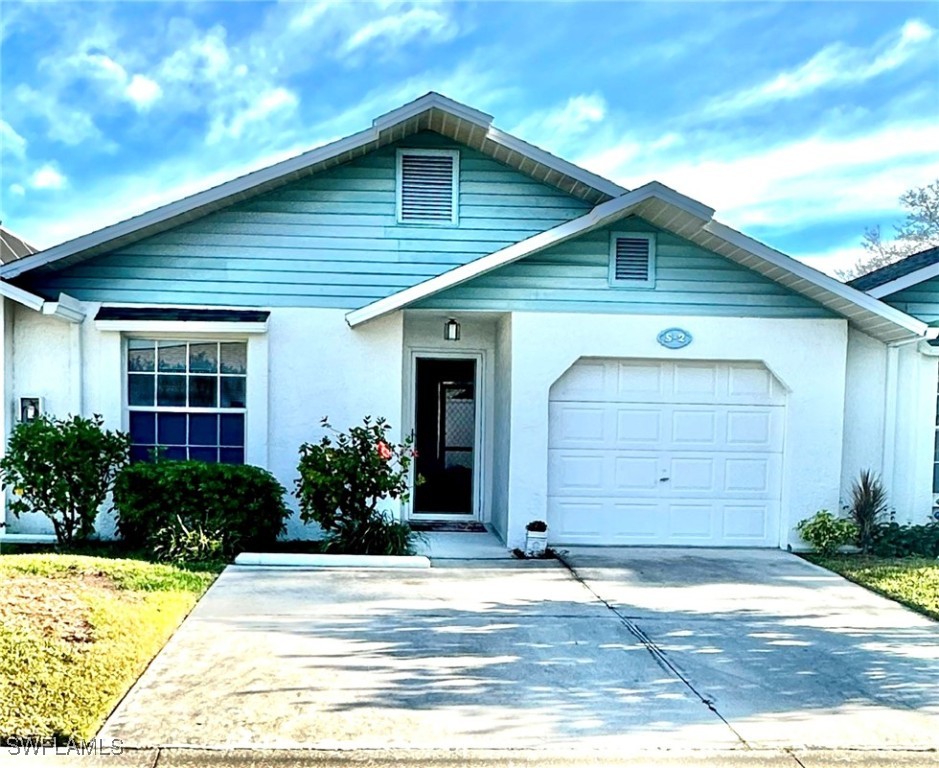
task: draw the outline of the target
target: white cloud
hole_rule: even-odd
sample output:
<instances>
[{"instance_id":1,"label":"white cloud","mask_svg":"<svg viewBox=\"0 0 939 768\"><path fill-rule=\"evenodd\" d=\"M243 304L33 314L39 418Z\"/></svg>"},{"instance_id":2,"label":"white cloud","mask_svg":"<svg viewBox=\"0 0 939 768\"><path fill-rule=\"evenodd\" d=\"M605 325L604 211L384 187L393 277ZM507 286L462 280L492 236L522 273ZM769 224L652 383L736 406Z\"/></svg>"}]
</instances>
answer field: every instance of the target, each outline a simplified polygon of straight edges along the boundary
<instances>
[{"instance_id":1,"label":"white cloud","mask_svg":"<svg viewBox=\"0 0 939 768\"><path fill-rule=\"evenodd\" d=\"M9 123L4 120L0 120L0 154L7 154L19 158L24 158L27 144L26 139L19 134Z\"/></svg>"},{"instance_id":2,"label":"white cloud","mask_svg":"<svg viewBox=\"0 0 939 768\"><path fill-rule=\"evenodd\" d=\"M48 125L47 135L49 139L63 143L69 146L75 146L87 140L100 138L100 133L89 113L82 109L70 107L59 102L55 94L50 92L40 92L22 83L14 91L14 97L20 106L29 111L30 115L42 117Z\"/></svg>"},{"instance_id":3,"label":"white cloud","mask_svg":"<svg viewBox=\"0 0 939 768\"><path fill-rule=\"evenodd\" d=\"M22 184L14 183L9 186L10 193L16 196L20 197L24 196L26 191Z\"/></svg>"},{"instance_id":4,"label":"white cloud","mask_svg":"<svg viewBox=\"0 0 939 768\"><path fill-rule=\"evenodd\" d=\"M704 107L700 116L724 116L773 103L797 99L827 88L862 83L903 66L923 50L930 50L930 42L935 35L935 30L924 22L911 19L900 29L878 41L872 49L848 46L840 42L827 46L798 67L778 74L769 81L717 99Z\"/></svg>"},{"instance_id":5,"label":"white cloud","mask_svg":"<svg viewBox=\"0 0 939 768\"><path fill-rule=\"evenodd\" d=\"M252 103L238 111L227 119L223 115L214 120L206 140L208 144L213 144L226 137L235 138L240 138L247 128L267 120L277 113L279 117L291 114L296 108L299 102L295 94L282 87L278 87L262 94Z\"/></svg>"},{"instance_id":6,"label":"white cloud","mask_svg":"<svg viewBox=\"0 0 939 768\"><path fill-rule=\"evenodd\" d=\"M340 54L347 54L369 44L378 42L400 48L416 39L423 41L442 42L454 38L458 32L458 28L454 20L437 8L425 6L414 6L401 13L396 13L393 7L391 13L368 22L353 32L340 49Z\"/></svg>"},{"instance_id":7,"label":"white cloud","mask_svg":"<svg viewBox=\"0 0 939 768\"><path fill-rule=\"evenodd\" d=\"M126 96L140 109L148 109L162 94L162 90L159 84L153 80L143 75L135 74L131 79L125 89Z\"/></svg>"},{"instance_id":8,"label":"white cloud","mask_svg":"<svg viewBox=\"0 0 939 768\"><path fill-rule=\"evenodd\" d=\"M654 142L632 135L590 156L580 158L579 163L632 189L654 178L715 208L719 218L739 228L760 227L778 231L791 230L814 224L896 210L896 198L907 189L939 177L939 126L924 121L905 125L888 125L862 135L848 135L832 131L766 146L760 142L743 146L736 137L723 138L719 133L676 140L654 150Z\"/></svg>"},{"instance_id":9,"label":"white cloud","mask_svg":"<svg viewBox=\"0 0 939 768\"><path fill-rule=\"evenodd\" d=\"M607 104L603 96L598 93L573 95L563 105L549 109L537 111L529 115L514 127L511 132L537 145L546 147L563 154L572 143L571 139L576 138L603 121L607 114ZM625 159L624 147L618 147L615 151L619 160Z\"/></svg>"},{"instance_id":10,"label":"white cloud","mask_svg":"<svg viewBox=\"0 0 939 768\"><path fill-rule=\"evenodd\" d=\"M29 181L30 186L36 189L60 189L67 185L67 179L51 164L45 164L31 175Z\"/></svg>"}]
</instances>

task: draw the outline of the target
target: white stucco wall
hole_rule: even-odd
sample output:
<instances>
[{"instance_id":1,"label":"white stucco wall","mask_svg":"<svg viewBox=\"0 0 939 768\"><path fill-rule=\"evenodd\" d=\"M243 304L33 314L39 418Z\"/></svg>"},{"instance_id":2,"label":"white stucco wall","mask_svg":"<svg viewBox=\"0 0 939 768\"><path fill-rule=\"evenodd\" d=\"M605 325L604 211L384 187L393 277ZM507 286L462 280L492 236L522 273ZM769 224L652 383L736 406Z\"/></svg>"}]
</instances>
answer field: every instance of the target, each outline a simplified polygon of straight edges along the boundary
<instances>
[{"instance_id":1,"label":"white stucco wall","mask_svg":"<svg viewBox=\"0 0 939 768\"><path fill-rule=\"evenodd\" d=\"M491 523L494 530L505 542L508 537L508 521L510 478L509 474L511 451L512 342L512 322L511 315L506 315L500 319L497 328L495 355L495 378L493 392L494 421L492 434L494 447L493 458L492 507Z\"/></svg>"},{"instance_id":2,"label":"white stucco wall","mask_svg":"<svg viewBox=\"0 0 939 768\"><path fill-rule=\"evenodd\" d=\"M580 357L711 360L760 360L788 389L786 433L779 546L799 543L792 526L821 508L836 509L841 488L847 332L845 320L794 320L527 313L513 313L511 329L511 441L508 546L518 546L524 539L524 526L529 520L546 518L547 494L548 401L550 385ZM655 341L661 329L677 325L692 333L695 342L681 350L666 350Z\"/></svg>"},{"instance_id":3,"label":"white stucco wall","mask_svg":"<svg viewBox=\"0 0 939 768\"><path fill-rule=\"evenodd\" d=\"M401 439L402 365L403 324L400 313L375 321L353 331L347 326L344 310L312 309L276 309L271 312L268 335L269 393L269 468L287 489L288 499L295 509L297 501L292 497L300 444L317 440L322 434L320 419L327 415L333 427L341 431L361 423L364 416L385 416L393 426L392 438ZM305 538L317 535L316 527L303 526L294 515L288 523L287 538Z\"/></svg>"},{"instance_id":4,"label":"white stucco wall","mask_svg":"<svg viewBox=\"0 0 939 768\"><path fill-rule=\"evenodd\" d=\"M896 354L895 415L895 428L889 428L891 413L887 411L888 424L884 476L886 487L899 522L924 523L930 518L933 506L932 479L936 415L937 357L920 353L917 344L906 345L888 353L888 370L890 353Z\"/></svg>"},{"instance_id":5,"label":"white stucco wall","mask_svg":"<svg viewBox=\"0 0 939 768\"><path fill-rule=\"evenodd\" d=\"M842 502L847 503L852 485L863 469L870 469L882 475L884 469L885 412L887 348L885 344L852 328L848 333L844 435L844 448L842 466Z\"/></svg>"}]
</instances>

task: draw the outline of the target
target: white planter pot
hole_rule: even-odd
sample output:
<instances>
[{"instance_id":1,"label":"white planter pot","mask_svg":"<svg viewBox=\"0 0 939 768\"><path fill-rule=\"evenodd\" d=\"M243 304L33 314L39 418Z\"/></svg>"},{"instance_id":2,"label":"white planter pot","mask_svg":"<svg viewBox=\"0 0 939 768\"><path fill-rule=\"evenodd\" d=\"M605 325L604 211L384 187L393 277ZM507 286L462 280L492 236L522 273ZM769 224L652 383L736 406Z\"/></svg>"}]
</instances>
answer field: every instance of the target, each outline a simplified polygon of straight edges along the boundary
<instances>
[{"instance_id":1,"label":"white planter pot","mask_svg":"<svg viewBox=\"0 0 939 768\"><path fill-rule=\"evenodd\" d=\"M526 531L526 544L525 551L527 556L532 557L539 557L544 555L547 542L547 532L540 532Z\"/></svg>"}]
</instances>

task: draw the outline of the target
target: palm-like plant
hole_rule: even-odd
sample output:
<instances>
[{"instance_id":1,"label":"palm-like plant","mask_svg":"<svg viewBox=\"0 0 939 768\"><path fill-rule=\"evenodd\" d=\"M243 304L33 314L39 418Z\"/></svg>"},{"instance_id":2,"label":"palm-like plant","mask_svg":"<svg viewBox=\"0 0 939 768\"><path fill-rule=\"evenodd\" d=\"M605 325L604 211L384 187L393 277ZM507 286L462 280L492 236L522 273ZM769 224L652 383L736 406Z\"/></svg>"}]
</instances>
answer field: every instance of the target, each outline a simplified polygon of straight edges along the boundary
<instances>
[{"instance_id":1,"label":"palm-like plant","mask_svg":"<svg viewBox=\"0 0 939 768\"><path fill-rule=\"evenodd\" d=\"M851 501L848 511L857 527L857 544L864 553L868 553L872 547L874 531L880 519L888 510L888 503L886 490L878 475L866 468L861 472L858 480L854 482L851 492Z\"/></svg>"}]
</instances>

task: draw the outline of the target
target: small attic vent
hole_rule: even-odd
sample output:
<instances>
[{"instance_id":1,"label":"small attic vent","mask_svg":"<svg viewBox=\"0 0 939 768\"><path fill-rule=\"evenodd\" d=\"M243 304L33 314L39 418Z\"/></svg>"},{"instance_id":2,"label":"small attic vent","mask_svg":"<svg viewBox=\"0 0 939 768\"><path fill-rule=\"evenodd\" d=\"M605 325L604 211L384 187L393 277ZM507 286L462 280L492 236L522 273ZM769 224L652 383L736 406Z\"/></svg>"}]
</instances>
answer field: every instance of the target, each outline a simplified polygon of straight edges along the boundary
<instances>
[{"instance_id":1,"label":"small attic vent","mask_svg":"<svg viewBox=\"0 0 939 768\"><path fill-rule=\"evenodd\" d=\"M457 223L459 163L458 152L451 150L401 150L398 154L397 194L398 222L403 223L448 225Z\"/></svg>"},{"instance_id":2,"label":"small attic vent","mask_svg":"<svg viewBox=\"0 0 939 768\"><path fill-rule=\"evenodd\" d=\"M641 233L615 234L611 235L610 282L615 285L644 286L651 286L654 281L653 271L655 252L655 235Z\"/></svg>"}]
</instances>

